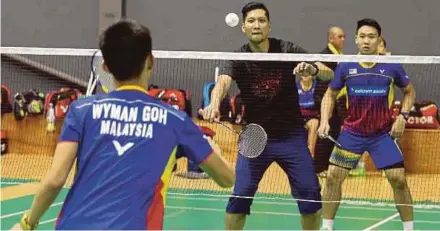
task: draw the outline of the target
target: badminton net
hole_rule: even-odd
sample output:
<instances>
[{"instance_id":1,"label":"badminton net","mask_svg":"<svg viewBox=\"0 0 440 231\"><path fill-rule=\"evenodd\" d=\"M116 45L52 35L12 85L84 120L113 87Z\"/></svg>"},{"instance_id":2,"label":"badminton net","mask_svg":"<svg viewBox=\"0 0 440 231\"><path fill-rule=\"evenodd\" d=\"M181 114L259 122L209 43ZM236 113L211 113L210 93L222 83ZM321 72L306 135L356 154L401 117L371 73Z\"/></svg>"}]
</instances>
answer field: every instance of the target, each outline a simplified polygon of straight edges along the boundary
<instances>
[{"instance_id":1,"label":"badminton net","mask_svg":"<svg viewBox=\"0 0 440 231\"><path fill-rule=\"evenodd\" d=\"M215 81L220 74L227 72L231 62L238 63L245 61L251 65L239 65L232 73L244 75L246 67L255 65L261 71L259 86L254 86L262 100L270 100L274 93L268 85L280 84L281 78L269 78L270 72L265 72L263 67L286 70L283 77L289 75L299 81L300 77L292 74L294 64L300 61L314 62L387 63L402 64L417 92L417 102L427 101L440 102L440 94L438 90L440 83L440 56L373 56L305 54L266 54L180 51L163 51L155 50L153 54L156 58L153 76L150 83L165 88L183 89L190 93L191 115L198 125L209 127L216 132L214 139L220 146L225 157L238 168L245 167L236 165L238 135L222 126L197 119L197 112L203 100L203 88L206 83ZM41 48L21 47L2 47L2 83L11 89L11 101L14 101L14 94L32 89L47 93L62 87L78 88L85 94L90 76L90 60L95 50L90 49ZM58 121L55 133L48 133L45 129L46 120L44 116L28 116L21 121L15 120L12 114L2 114L2 127L9 135L9 150L7 154L2 155L2 184L11 185L39 181L49 168L62 121ZM435 115L421 114L427 111L419 110L409 121L404 135L399 142L404 156L408 182L416 207L440 209L440 128L426 128L436 119ZM342 202L350 204L366 204L376 206L394 206L392 190L386 178L376 169L367 152L361 160L364 171L360 174L347 177L343 185L343 193ZM296 200L292 197L288 178L277 163L273 163L264 174L254 198L269 200ZM170 184L169 194L190 196L229 197L232 190L219 188L211 179L192 179L179 177L173 174ZM241 123L236 124L236 109L228 108L231 100L226 100L222 123L240 132ZM277 125L271 127L271 132L282 133L285 128L287 118L274 118ZM178 160L176 173L187 172L189 163L185 157ZM396 101L402 101L402 93L393 87L395 99L389 102L394 105ZM266 108L257 108L253 105L246 105L246 110L261 111L262 116L267 113ZM343 96L338 102L335 110L344 111L346 103ZM240 92L235 82L227 97L232 98ZM325 168L326 161L316 161L316 169ZM240 76L243 85L252 86L246 76ZM324 94L328 81L320 88L320 94ZM325 185L326 178L320 178L321 186ZM425 105L427 110L433 105Z\"/></svg>"}]
</instances>

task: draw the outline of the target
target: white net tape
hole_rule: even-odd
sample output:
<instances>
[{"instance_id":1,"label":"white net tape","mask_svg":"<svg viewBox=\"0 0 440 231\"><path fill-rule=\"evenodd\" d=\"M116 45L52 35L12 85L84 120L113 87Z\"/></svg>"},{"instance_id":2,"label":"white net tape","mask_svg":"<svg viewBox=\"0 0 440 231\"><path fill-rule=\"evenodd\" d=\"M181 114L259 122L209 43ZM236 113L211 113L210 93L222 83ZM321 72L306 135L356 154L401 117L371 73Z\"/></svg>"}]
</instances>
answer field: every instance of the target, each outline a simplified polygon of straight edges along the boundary
<instances>
[{"instance_id":1,"label":"white net tape","mask_svg":"<svg viewBox=\"0 0 440 231\"><path fill-rule=\"evenodd\" d=\"M414 64L436 64L440 63L440 56L401 56L397 55L389 56L371 56L349 55L310 54L291 54L285 53L281 54L267 53L247 53L225 52L182 51L174 51L154 50L153 54L155 58L164 59L185 59L208 60L242 60L265 61L308 61L337 62L366 62L389 63ZM67 56L89 56L91 57L96 50L92 49L53 48L20 47L1 47L1 54L8 54L34 55Z\"/></svg>"}]
</instances>

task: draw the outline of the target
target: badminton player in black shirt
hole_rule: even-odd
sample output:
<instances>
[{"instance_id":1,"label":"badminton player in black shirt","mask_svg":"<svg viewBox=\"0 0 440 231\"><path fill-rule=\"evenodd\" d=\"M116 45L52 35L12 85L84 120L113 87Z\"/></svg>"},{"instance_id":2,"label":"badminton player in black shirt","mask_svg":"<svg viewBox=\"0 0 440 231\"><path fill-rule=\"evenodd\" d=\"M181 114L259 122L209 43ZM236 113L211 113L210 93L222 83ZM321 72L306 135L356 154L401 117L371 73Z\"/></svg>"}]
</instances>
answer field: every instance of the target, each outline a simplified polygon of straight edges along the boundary
<instances>
[{"instance_id":1,"label":"badminton player in black shirt","mask_svg":"<svg viewBox=\"0 0 440 231\"><path fill-rule=\"evenodd\" d=\"M249 198L254 196L264 173L273 162L277 162L287 175L292 189L292 194L296 199L313 200L319 202L309 202L299 201L298 204L301 215L301 222L304 229L319 229L319 219L318 212L321 208L320 186L314 168L312 159L307 143L307 134L304 120L301 116L298 99L298 95L294 72L300 75L309 75L328 80L333 78L333 71L320 63L309 63L253 61L231 61L220 75L211 95L211 104L204 108L201 113L204 119L212 121L218 119L220 103L230 88L232 80L236 82L240 90L240 94L246 107L246 119L248 123L257 123L264 128L268 136L268 142L265 150L258 158L250 159L238 154L236 169L236 182L233 193L226 208L226 229L230 230L243 229L247 215L249 215L252 202ZM307 53L304 49L293 43L274 38L269 38L270 24L269 11L263 3L250 2L242 8L243 20L242 29L250 42L241 47L237 52L288 53Z\"/></svg>"}]
</instances>

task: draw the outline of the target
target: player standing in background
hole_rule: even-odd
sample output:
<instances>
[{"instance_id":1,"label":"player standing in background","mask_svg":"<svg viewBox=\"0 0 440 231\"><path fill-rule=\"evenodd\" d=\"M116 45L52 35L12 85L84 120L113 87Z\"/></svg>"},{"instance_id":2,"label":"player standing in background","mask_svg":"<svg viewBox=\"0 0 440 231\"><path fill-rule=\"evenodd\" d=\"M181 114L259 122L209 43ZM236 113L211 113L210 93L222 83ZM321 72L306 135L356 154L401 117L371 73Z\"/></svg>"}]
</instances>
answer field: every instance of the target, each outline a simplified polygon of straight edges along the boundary
<instances>
[{"instance_id":1,"label":"player standing in background","mask_svg":"<svg viewBox=\"0 0 440 231\"><path fill-rule=\"evenodd\" d=\"M301 76L299 81L297 81L298 94L299 98L299 103L301 114L306 120L306 128L308 132L308 146L310 151L313 158L315 158L315 148L318 136L317 132L319 125L319 106L317 102L321 102L321 99L317 99L315 93L318 81L311 76Z\"/></svg>"},{"instance_id":2,"label":"player standing in background","mask_svg":"<svg viewBox=\"0 0 440 231\"><path fill-rule=\"evenodd\" d=\"M326 47L321 51L321 54L326 54L343 55L343 51L345 43L345 33L343 29L339 27L334 26L329 28L328 33L328 43ZM334 62L325 62L324 64L333 70L335 70L338 63Z\"/></svg>"},{"instance_id":3,"label":"player standing in background","mask_svg":"<svg viewBox=\"0 0 440 231\"><path fill-rule=\"evenodd\" d=\"M298 100L298 92L294 71L301 76L313 76L329 80L333 78L333 71L319 62L313 64L292 62L238 61L231 61L219 77L212 92L211 102L201 113L204 119L212 121L218 119L220 103L230 88L232 80L235 80L240 90L240 95L246 107L246 122L258 124L264 128L268 136L268 142L265 150L259 157L252 159L237 154L236 174L237 178L233 194L230 198L226 209L225 228L229 230L243 229L246 219L246 215L250 215L250 208L259 183L267 169L273 162L277 162L287 175L291 186L293 196L297 199L311 200L313 201L298 201L299 210L301 214L301 222L304 229L319 229L319 211L321 207L320 186L313 165L313 161L307 146L307 134L304 119L301 115ZM237 52L284 53L307 53L304 49L293 43L274 38L267 37L271 29L269 11L263 3L251 2L242 8L243 23L242 30L250 42L241 47Z\"/></svg>"},{"instance_id":4,"label":"player standing in background","mask_svg":"<svg viewBox=\"0 0 440 231\"><path fill-rule=\"evenodd\" d=\"M97 95L75 101L69 108L60 136L51 168L40 184L30 211L25 213L20 222L21 228L25 230L35 229L41 217L57 197L65 183L76 157L78 169L72 186L65 200L57 221L56 229L79 229L83 230L98 229L102 230L113 229L117 230L130 229L138 230L149 229L162 230L166 195L172 169L175 163L177 146L181 146L187 155L215 180L222 187L232 187L235 179L232 167L220 156L220 149L209 138L205 137L187 114L176 110L163 102L147 95L145 88L148 84L153 68L152 41L148 28L133 21L121 21L107 28L100 38L99 46L104 58L103 68L113 75L117 89L107 94Z\"/></svg>"},{"instance_id":5,"label":"player standing in background","mask_svg":"<svg viewBox=\"0 0 440 231\"><path fill-rule=\"evenodd\" d=\"M380 42L378 48L378 53L381 55L391 55L391 51L390 53L387 49L387 45L386 40L382 37L380 37Z\"/></svg>"},{"instance_id":6,"label":"player standing in background","mask_svg":"<svg viewBox=\"0 0 440 231\"><path fill-rule=\"evenodd\" d=\"M329 158L331 154L334 144L331 140L327 139L319 139L316 143L314 160L316 169L320 177L326 177L328 167L329 163ZM321 51L321 54L343 55L343 51L345 44L345 38L346 36L344 31L341 27L333 26L328 29L327 36L328 42L327 46ZM338 100L336 110L333 111L333 114L330 120L331 132L331 136L336 139L339 137L340 131L342 125L342 121L343 113L346 111L345 106L345 100ZM317 100L318 107L320 109L321 101L329 85L330 81L317 81L317 84L315 93ZM338 62L324 62L325 65L334 71L336 68Z\"/></svg>"},{"instance_id":7,"label":"player standing in background","mask_svg":"<svg viewBox=\"0 0 440 231\"><path fill-rule=\"evenodd\" d=\"M404 230L413 230L413 216L412 197L406 180L403 157L397 141L398 137L402 136L409 113L415 99L416 94L415 90L401 64L381 63L340 63L335 72L335 77L329 86L322 103L321 112L321 121L318 134L328 134L330 129L329 122L339 90L346 86L348 99L348 115L344 123L344 129L338 140L342 148L335 147L332 154L323 196L323 230L332 230L334 220L339 204L325 201L340 201L342 196L341 187L350 170L355 167L364 152L368 151L378 169L384 170L394 192L394 200L403 222ZM372 19L358 20L355 41L361 55L378 55L378 47L380 42L381 28L378 22ZM403 90L404 98L401 113L393 123L391 109L394 93L394 84Z\"/></svg>"}]
</instances>

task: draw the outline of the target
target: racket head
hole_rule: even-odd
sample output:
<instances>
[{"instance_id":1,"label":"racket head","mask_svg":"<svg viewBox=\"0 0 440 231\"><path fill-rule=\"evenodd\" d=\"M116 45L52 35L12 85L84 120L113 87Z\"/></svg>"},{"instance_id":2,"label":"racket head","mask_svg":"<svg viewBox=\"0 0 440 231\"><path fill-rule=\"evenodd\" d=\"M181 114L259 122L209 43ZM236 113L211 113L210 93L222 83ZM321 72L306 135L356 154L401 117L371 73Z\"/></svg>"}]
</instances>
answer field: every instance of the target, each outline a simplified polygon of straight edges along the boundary
<instances>
[{"instance_id":1,"label":"racket head","mask_svg":"<svg viewBox=\"0 0 440 231\"><path fill-rule=\"evenodd\" d=\"M267 135L263 127L257 124L251 123L245 126L244 126L242 130L239 135L238 142L238 152L242 155L248 158L256 158L261 155L265 149L267 142Z\"/></svg>"},{"instance_id":2,"label":"racket head","mask_svg":"<svg viewBox=\"0 0 440 231\"><path fill-rule=\"evenodd\" d=\"M107 93L115 89L115 86L112 74L104 70L102 65L104 61L102 56L99 50L98 50L94 52L94 53L91 60L91 75L92 81L88 81L92 83L89 86L88 93L90 94L103 93Z\"/></svg>"}]
</instances>

